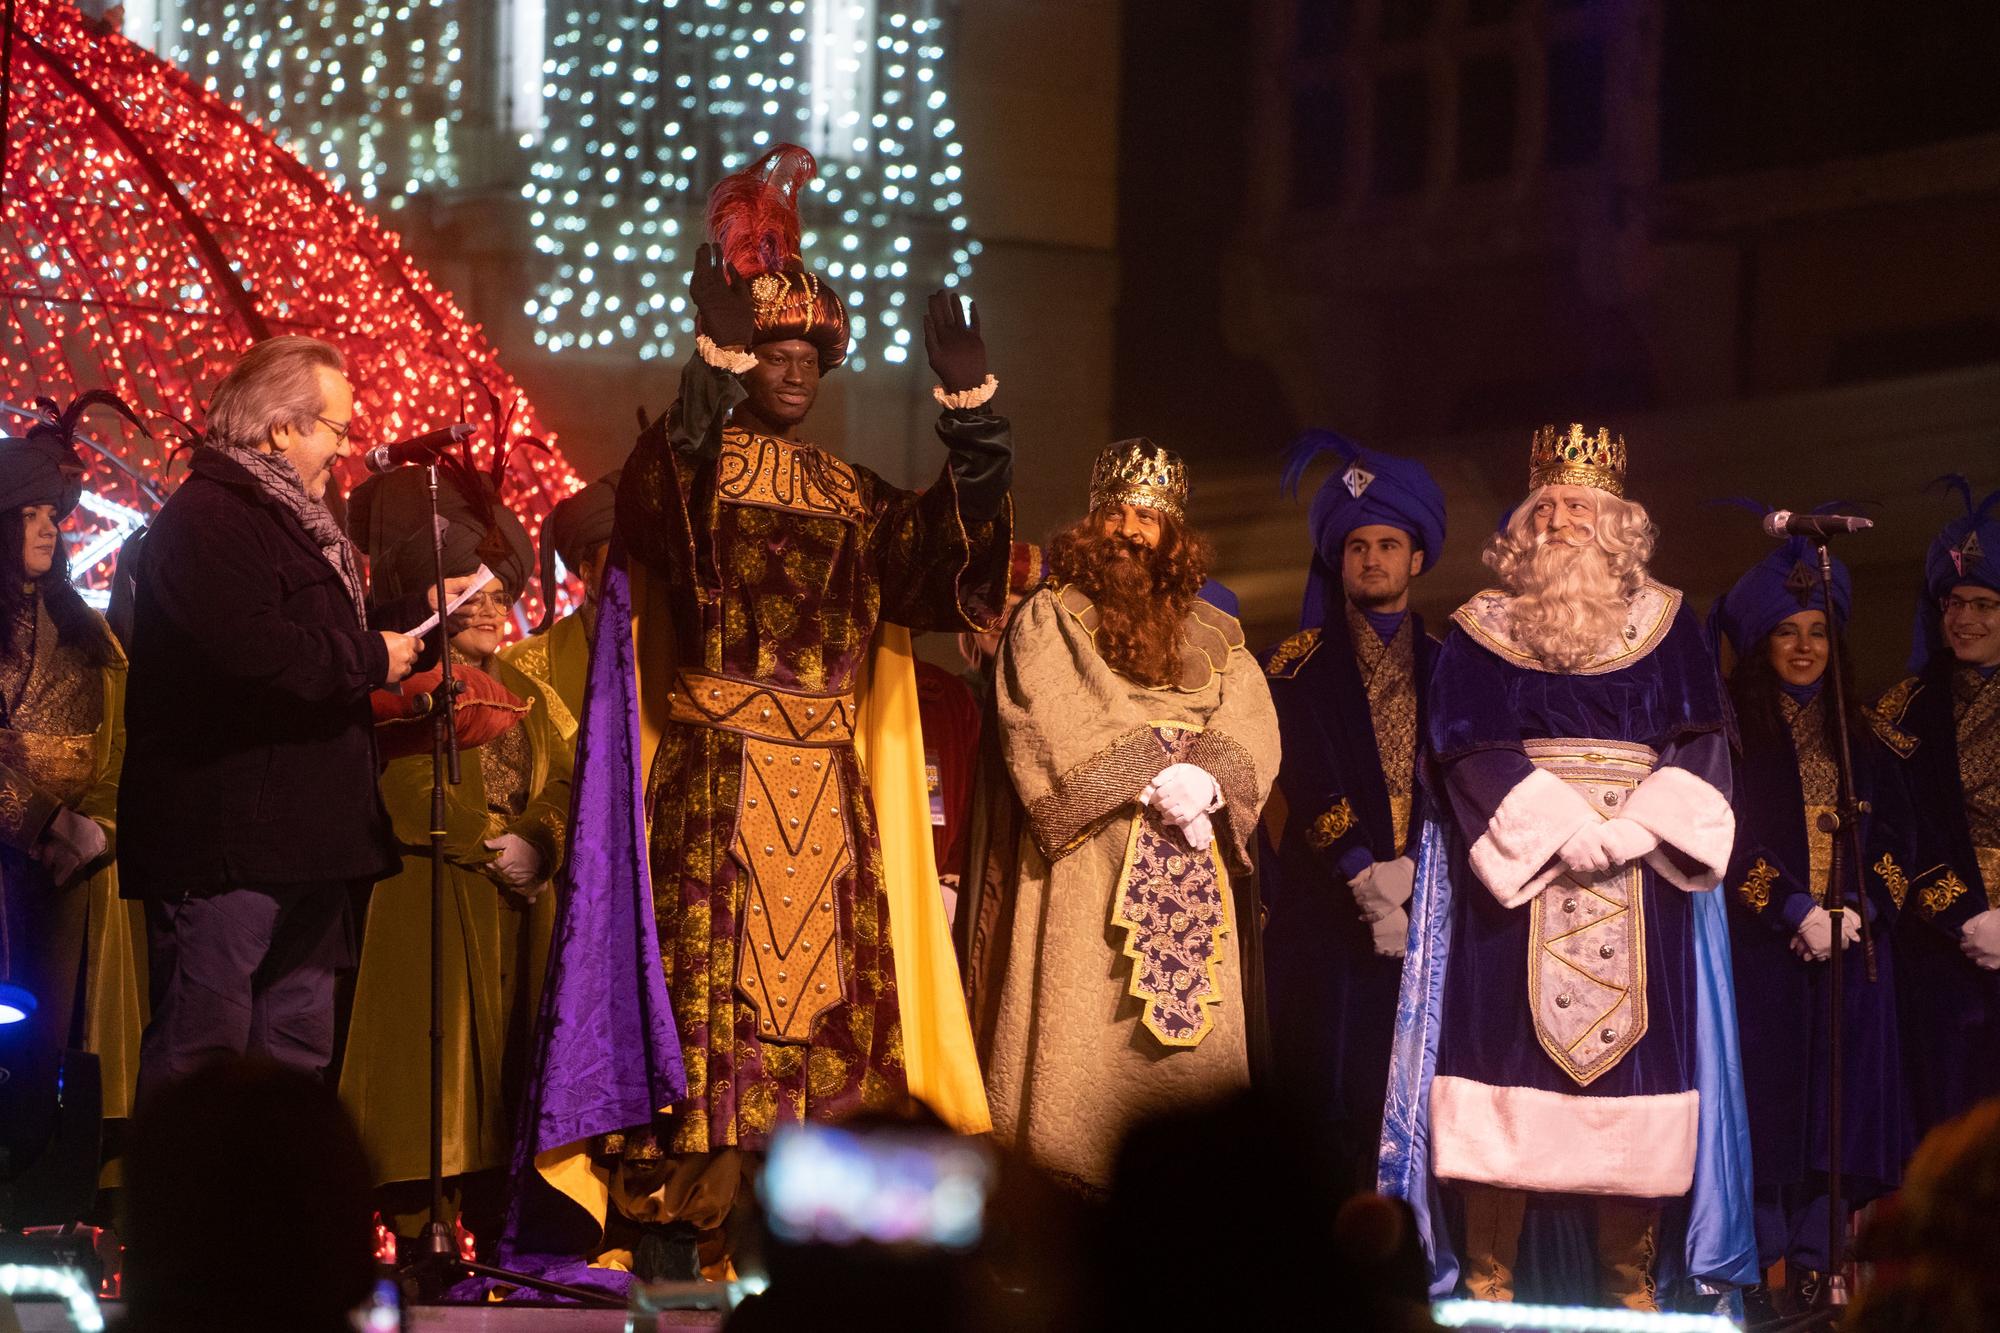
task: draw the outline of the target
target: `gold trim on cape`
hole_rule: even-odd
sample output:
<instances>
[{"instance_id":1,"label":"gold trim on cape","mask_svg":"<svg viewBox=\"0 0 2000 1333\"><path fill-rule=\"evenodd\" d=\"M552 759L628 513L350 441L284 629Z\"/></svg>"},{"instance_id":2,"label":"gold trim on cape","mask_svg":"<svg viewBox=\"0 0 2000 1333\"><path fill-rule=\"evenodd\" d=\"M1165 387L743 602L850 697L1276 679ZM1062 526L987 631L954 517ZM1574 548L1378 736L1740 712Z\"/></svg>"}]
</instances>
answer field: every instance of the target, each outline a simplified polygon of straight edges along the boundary
<instances>
[{"instance_id":1,"label":"gold trim on cape","mask_svg":"<svg viewBox=\"0 0 2000 1333\"><path fill-rule=\"evenodd\" d=\"M1558 672L1512 641L1507 612L1512 597L1502 590L1488 589L1475 595L1453 613L1452 619L1485 648L1516 666L1556 674L1595 676L1626 668L1647 656L1666 638L1682 603L1682 592L1649 579L1628 603L1622 650L1612 655L1595 658L1586 666L1567 672Z\"/></svg>"}]
</instances>

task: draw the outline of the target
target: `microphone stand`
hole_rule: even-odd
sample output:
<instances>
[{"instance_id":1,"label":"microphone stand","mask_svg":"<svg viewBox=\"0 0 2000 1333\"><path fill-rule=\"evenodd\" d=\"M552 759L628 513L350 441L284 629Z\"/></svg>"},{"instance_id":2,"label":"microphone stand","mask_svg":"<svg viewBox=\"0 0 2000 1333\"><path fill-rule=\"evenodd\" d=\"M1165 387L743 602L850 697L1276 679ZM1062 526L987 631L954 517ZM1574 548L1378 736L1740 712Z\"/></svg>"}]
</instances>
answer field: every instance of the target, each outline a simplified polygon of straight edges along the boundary
<instances>
[{"instance_id":1,"label":"microphone stand","mask_svg":"<svg viewBox=\"0 0 2000 1333\"><path fill-rule=\"evenodd\" d=\"M1849 724L1847 687L1843 677L1838 626L1833 625L1834 596L1831 557L1825 536L1815 536L1819 579L1830 626L1827 674L1835 735L1836 807L1832 816L1821 815L1821 830L1833 833L1827 909L1832 922L1828 970L1828 1021L1827 1190L1828 1220L1826 1284L1815 1306L1819 1318L1797 1328L1837 1319L1850 1300L1847 1279L1848 1222L1843 1187L1844 1021L1845 1011L1844 912L1853 910L1860 916L1860 940L1869 977L1874 978L1872 930L1865 907L1860 873L1864 858L1860 844L1861 818L1868 808L1858 795Z\"/></svg>"},{"instance_id":2,"label":"microphone stand","mask_svg":"<svg viewBox=\"0 0 2000 1333\"><path fill-rule=\"evenodd\" d=\"M622 1308L622 1303L602 1293L480 1263L460 1256L453 1229L444 1222L443 1119L444 984L443 945L446 855L447 785L456 786L462 781L461 755L456 727L456 700L463 687L456 679L451 656L442 526L438 518L439 475L435 459L426 467L432 539L433 581L440 652L440 682L432 719L432 786L429 836L431 857L429 1072L429 1218L423 1245L406 1269L423 1303L438 1303L453 1279L462 1276L480 1276L601 1307Z\"/></svg>"}]
</instances>

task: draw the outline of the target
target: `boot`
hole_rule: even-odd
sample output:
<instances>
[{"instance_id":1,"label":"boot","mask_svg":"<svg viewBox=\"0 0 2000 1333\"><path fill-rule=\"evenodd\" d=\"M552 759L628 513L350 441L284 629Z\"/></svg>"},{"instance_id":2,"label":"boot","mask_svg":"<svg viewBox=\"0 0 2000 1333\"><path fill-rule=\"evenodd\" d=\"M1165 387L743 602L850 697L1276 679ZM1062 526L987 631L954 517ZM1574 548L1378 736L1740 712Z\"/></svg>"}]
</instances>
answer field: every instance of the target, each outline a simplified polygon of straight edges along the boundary
<instances>
[{"instance_id":1,"label":"boot","mask_svg":"<svg viewBox=\"0 0 2000 1333\"><path fill-rule=\"evenodd\" d=\"M1526 1192L1485 1185L1464 1184L1458 1187L1465 1204L1466 1226L1466 1257L1464 1279L1468 1294L1476 1301L1513 1302L1514 1284L1527 1197Z\"/></svg>"},{"instance_id":2,"label":"boot","mask_svg":"<svg viewBox=\"0 0 2000 1333\"><path fill-rule=\"evenodd\" d=\"M634 1250L634 1273L640 1280L650 1282L693 1282L701 1279L701 1265L698 1257L699 1231L689 1223L678 1221L664 1224L648 1223L641 1225L639 1238Z\"/></svg>"},{"instance_id":3,"label":"boot","mask_svg":"<svg viewBox=\"0 0 2000 1333\"><path fill-rule=\"evenodd\" d=\"M1630 1199L1608 1198L1598 1200L1594 1212L1599 1273L1604 1295L1611 1303L1629 1310L1655 1312L1659 1309L1654 1279L1659 1209L1652 1204Z\"/></svg>"},{"instance_id":4,"label":"boot","mask_svg":"<svg viewBox=\"0 0 2000 1333\"><path fill-rule=\"evenodd\" d=\"M1826 1295L1827 1277L1825 1273L1799 1265L1788 1265L1787 1290L1792 1314L1801 1315L1818 1307Z\"/></svg>"}]
</instances>

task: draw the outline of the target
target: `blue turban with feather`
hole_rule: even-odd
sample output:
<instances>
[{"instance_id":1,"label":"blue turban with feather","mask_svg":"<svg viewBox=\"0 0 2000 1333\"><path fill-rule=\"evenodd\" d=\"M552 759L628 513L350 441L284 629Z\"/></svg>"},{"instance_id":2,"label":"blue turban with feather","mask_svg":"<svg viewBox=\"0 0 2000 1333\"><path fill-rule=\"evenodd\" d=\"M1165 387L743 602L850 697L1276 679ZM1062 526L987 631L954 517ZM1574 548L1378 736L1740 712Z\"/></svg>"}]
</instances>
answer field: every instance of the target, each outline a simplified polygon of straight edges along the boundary
<instances>
[{"instance_id":1,"label":"blue turban with feather","mask_svg":"<svg viewBox=\"0 0 2000 1333\"><path fill-rule=\"evenodd\" d=\"M1305 471L1323 452L1336 455L1336 468L1316 492L1309 508L1309 526L1315 547L1301 614L1301 629L1322 626L1329 589L1339 587L1342 550L1349 534L1357 528L1380 524L1408 532L1415 548L1425 553L1425 570L1435 564L1446 537L1446 508L1443 494L1422 463L1369 449L1336 432L1312 429L1301 436L1287 451L1282 490L1294 499Z\"/></svg>"},{"instance_id":2,"label":"blue turban with feather","mask_svg":"<svg viewBox=\"0 0 2000 1333\"><path fill-rule=\"evenodd\" d=\"M1976 501L1969 478L1953 473L1933 483L1961 496L1965 512L1947 522L1928 548L1924 566L1924 595L1920 601L1910 668L1919 671L1942 646L1941 599L1958 586L1972 584L2000 593L2000 516L1995 511L2000 502L2000 489Z\"/></svg>"}]
</instances>

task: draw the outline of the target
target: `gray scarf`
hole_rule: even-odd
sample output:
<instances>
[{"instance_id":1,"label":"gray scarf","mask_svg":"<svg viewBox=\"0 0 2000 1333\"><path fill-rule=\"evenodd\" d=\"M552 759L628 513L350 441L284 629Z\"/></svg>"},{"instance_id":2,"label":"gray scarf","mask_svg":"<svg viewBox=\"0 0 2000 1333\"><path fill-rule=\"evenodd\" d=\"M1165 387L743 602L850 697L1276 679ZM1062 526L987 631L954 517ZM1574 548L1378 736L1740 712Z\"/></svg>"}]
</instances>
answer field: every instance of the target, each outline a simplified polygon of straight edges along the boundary
<instances>
[{"instance_id":1,"label":"gray scarf","mask_svg":"<svg viewBox=\"0 0 2000 1333\"><path fill-rule=\"evenodd\" d=\"M368 628L365 594L353 545L324 503L307 495L295 465L284 455L234 447L228 450L228 456L246 468L252 475L261 493L291 512L317 544L346 587L361 629Z\"/></svg>"}]
</instances>

